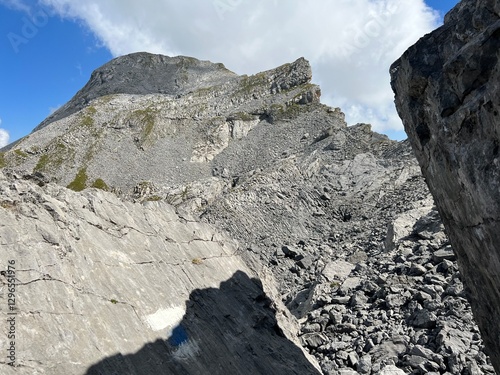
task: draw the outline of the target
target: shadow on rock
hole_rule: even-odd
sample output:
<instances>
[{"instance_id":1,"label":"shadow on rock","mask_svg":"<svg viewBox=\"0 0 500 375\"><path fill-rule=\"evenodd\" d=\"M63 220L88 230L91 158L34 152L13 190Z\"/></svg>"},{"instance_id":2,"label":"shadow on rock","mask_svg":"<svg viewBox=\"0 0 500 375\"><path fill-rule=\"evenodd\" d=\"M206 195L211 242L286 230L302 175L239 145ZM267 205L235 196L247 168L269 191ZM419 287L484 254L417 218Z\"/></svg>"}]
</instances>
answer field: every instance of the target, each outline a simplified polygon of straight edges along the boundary
<instances>
[{"instance_id":1,"label":"shadow on rock","mask_svg":"<svg viewBox=\"0 0 500 375\"><path fill-rule=\"evenodd\" d=\"M104 375L187 374L191 375L204 374L278 374L319 374L315 367L308 361L301 350L284 336L277 323L271 300L266 295L259 280L249 278L245 273L238 271L228 280L220 284L220 288L195 289L186 304L186 312L181 322L175 327L165 334L166 339L148 343L136 353L128 355L118 354L107 358L89 368L86 375Z\"/></svg>"}]
</instances>

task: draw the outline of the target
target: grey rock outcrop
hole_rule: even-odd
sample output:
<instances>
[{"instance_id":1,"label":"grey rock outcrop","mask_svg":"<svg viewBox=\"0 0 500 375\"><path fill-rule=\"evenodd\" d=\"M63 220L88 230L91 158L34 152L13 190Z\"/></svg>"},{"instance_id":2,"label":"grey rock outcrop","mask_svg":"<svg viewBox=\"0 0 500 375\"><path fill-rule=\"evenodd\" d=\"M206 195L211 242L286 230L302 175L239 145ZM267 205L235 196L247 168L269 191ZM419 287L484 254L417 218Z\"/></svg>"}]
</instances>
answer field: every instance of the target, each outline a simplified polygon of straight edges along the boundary
<instances>
[{"instance_id":1,"label":"grey rock outcrop","mask_svg":"<svg viewBox=\"0 0 500 375\"><path fill-rule=\"evenodd\" d=\"M391 67L392 85L396 95L396 104L425 177L436 203L456 254L468 297L495 367L500 372L500 325L497 318L500 314L500 119L499 115L500 109L500 2L493 0L463 0L446 16L444 25L415 44Z\"/></svg>"},{"instance_id":2,"label":"grey rock outcrop","mask_svg":"<svg viewBox=\"0 0 500 375\"><path fill-rule=\"evenodd\" d=\"M10 340L3 333L0 338L0 347L7 349L14 340L16 368L9 366L3 357L0 366L1 374L48 374L52 375L83 374L266 374L319 374L298 345L288 339L296 340L297 329L274 296L272 279L265 277L258 278L240 259L238 245L206 224L186 221L179 218L172 207L163 202L134 203L120 200L115 195L93 189L80 194L52 183L41 187L16 175L6 175L0 170L0 249L2 256L2 270L0 277L3 304L0 315L3 323L15 316L15 338ZM13 310L7 310L7 287L15 284ZM8 269L6 261L15 262Z\"/></svg>"}]
</instances>

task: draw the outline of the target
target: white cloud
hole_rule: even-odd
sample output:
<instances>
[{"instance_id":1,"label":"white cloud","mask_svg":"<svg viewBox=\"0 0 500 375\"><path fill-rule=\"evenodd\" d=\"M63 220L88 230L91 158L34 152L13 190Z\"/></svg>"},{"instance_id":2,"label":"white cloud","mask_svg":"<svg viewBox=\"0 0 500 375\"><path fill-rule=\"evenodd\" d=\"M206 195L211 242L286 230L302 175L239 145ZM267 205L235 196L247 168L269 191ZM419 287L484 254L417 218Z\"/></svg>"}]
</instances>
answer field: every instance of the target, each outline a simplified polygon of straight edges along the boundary
<instances>
[{"instance_id":1,"label":"white cloud","mask_svg":"<svg viewBox=\"0 0 500 375\"><path fill-rule=\"evenodd\" d=\"M384 131L403 128L395 112L388 70L391 63L402 54L404 50L438 25L439 15L426 6L423 0L318 0L314 1L292 0L192 0L188 1L168 0L159 1L155 0L88 0L84 2L75 0L41 0L62 16L83 21L115 56L138 51L146 51L171 55L182 54L216 62L222 62L230 69L241 74L249 74L274 67L302 56L308 59L313 66L314 82L321 84L324 102L333 106L340 106L345 112L350 123L371 122L375 130Z\"/></svg>"},{"instance_id":2,"label":"white cloud","mask_svg":"<svg viewBox=\"0 0 500 375\"><path fill-rule=\"evenodd\" d=\"M8 132L4 129L0 128L0 148L1 148L7 145L9 142L10 137ZM0 117L0 125L2 124L2 120Z\"/></svg>"}]
</instances>

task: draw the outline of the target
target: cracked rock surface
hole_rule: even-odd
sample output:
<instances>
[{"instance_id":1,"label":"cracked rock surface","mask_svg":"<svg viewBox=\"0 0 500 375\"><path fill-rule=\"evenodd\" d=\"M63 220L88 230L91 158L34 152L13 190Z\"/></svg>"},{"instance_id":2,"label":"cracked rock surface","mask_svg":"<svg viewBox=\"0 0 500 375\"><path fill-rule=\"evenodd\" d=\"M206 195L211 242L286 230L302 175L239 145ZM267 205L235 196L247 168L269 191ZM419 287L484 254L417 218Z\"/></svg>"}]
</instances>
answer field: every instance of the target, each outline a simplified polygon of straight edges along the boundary
<instances>
[{"instance_id":1,"label":"cracked rock surface","mask_svg":"<svg viewBox=\"0 0 500 375\"><path fill-rule=\"evenodd\" d=\"M81 194L53 184L40 187L15 175L6 175L0 171L0 246L2 258L15 261L15 302L17 369L0 363L1 374L144 374L166 373L189 374L261 373L262 366L277 374L315 374L319 373L296 344L286 338L296 338L296 329L284 309L270 299L273 294L272 279L261 276L259 281L240 259L238 246L209 225L180 219L166 202L149 202L143 205L121 200L112 194L93 189ZM5 305L7 279L5 270L0 277ZM1 320L6 321L8 312L2 307ZM0 344L6 348L6 335L1 335ZM293 371L285 364L294 362Z\"/></svg>"},{"instance_id":2,"label":"cracked rock surface","mask_svg":"<svg viewBox=\"0 0 500 375\"><path fill-rule=\"evenodd\" d=\"M442 27L423 38L406 52L391 68L393 88L396 94L396 103L418 160L429 185L457 256L460 270L464 279L466 293L470 301L488 350L496 369L500 371L500 325L497 318L500 314L500 196L499 192L500 170L499 148L500 140L499 114L500 108L499 72L500 64L500 2L493 0L480 1L472 0L463 0L447 16Z\"/></svg>"}]
</instances>

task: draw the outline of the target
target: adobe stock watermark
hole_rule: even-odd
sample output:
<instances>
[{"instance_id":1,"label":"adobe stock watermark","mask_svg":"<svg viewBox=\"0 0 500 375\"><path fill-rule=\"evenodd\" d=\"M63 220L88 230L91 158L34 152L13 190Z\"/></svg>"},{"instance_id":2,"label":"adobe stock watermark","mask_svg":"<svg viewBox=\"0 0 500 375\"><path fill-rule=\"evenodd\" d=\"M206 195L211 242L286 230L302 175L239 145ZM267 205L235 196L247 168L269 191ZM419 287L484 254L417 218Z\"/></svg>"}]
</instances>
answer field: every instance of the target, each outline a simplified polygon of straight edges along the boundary
<instances>
[{"instance_id":1,"label":"adobe stock watermark","mask_svg":"<svg viewBox=\"0 0 500 375\"><path fill-rule=\"evenodd\" d=\"M16 261L12 259L8 261L7 270L0 273L7 279L7 317L6 321L7 343L7 348L3 348L6 352L7 364L13 367L16 367L16 345L17 341L16 328L17 309L16 304Z\"/></svg>"},{"instance_id":2,"label":"adobe stock watermark","mask_svg":"<svg viewBox=\"0 0 500 375\"><path fill-rule=\"evenodd\" d=\"M346 28L345 33L348 34L348 39L340 47L341 53L345 56L349 56L364 49L369 46L370 43L382 36L383 30L388 27L392 16L397 12L399 6L396 4L391 4L386 8L385 12L373 16L361 27L356 27L352 25Z\"/></svg>"},{"instance_id":3,"label":"adobe stock watermark","mask_svg":"<svg viewBox=\"0 0 500 375\"><path fill-rule=\"evenodd\" d=\"M242 0L214 0L213 3L214 8L216 12L221 20L224 20L226 12L232 12L244 1Z\"/></svg>"},{"instance_id":4,"label":"adobe stock watermark","mask_svg":"<svg viewBox=\"0 0 500 375\"><path fill-rule=\"evenodd\" d=\"M243 2L243 0L213 0L212 3L215 10L221 20L224 20L225 16L228 12L234 12ZM260 3L264 3L268 6L270 4L277 8L279 0L260 0ZM256 1L257 0L253 0L254 6Z\"/></svg>"},{"instance_id":5,"label":"adobe stock watermark","mask_svg":"<svg viewBox=\"0 0 500 375\"><path fill-rule=\"evenodd\" d=\"M20 52L20 46L27 44L31 40L38 34L39 30L48 24L49 18L48 14L45 11L41 10L29 16L30 17L25 16L21 18L22 24L20 29L18 33L14 32L7 33L7 37L13 49L16 54Z\"/></svg>"}]
</instances>

